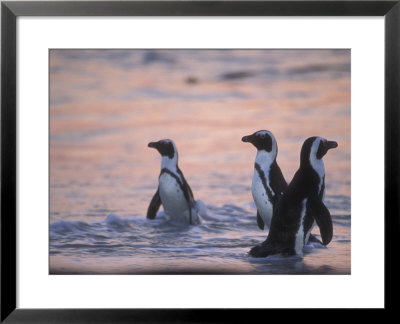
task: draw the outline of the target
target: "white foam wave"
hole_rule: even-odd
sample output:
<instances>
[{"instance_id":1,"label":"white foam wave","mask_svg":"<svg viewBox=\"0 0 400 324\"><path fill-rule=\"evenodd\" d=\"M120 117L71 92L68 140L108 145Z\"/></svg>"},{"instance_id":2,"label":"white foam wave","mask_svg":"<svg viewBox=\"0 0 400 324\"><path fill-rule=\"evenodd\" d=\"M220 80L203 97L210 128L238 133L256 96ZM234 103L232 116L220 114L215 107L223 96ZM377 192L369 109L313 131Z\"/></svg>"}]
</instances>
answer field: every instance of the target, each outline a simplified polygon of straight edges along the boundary
<instances>
[{"instance_id":1,"label":"white foam wave","mask_svg":"<svg viewBox=\"0 0 400 324\"><path fill-rule=\"evenodd\" d=\"M72 232L77 233L86 231L90 225L84 222L80 221L68 221L60 220L50 224L50 232L51 232L59 234L70 233Z\"/></svg>"},{"instance_id":2,"label":"white foam wave","mask_svg":"<svg viewBox=\"0 0 400 324\"><path fill-rule=\"evenodd\" d=\"M130 226L127 219L123 219L114 214L109 214L105 220L105 224L108 226L117 226L119 227Z\"/></svg>"},{"instance_id":3,"label":"white foam wave","mask_svg":"<svg viewBox=\"0 0 400 324\"><path fill-rule=\"evenodd\" d=\"M195 208L198 213L200 217L207 217L207 205L201 200L197 200L195 206Z\"/></svg>"}]
</instances>

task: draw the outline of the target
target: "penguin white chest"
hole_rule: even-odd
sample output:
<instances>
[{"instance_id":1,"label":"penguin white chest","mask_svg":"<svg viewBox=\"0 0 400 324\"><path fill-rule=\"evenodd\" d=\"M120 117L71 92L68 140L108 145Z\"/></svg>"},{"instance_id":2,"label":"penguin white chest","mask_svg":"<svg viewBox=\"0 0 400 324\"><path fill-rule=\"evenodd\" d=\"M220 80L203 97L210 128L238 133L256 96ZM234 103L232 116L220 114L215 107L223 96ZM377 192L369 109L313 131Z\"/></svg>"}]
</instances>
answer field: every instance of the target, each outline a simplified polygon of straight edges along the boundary
<instances>
[{"instance_id":1,"label":"penguin white chest","mask_svg":"<svg viewBox=\"0 0 400 324\"><path fill-rule=\"evenodd\" d=\"M305 243L304 228L304 218L306 214L307 210L307 198L305 198L301 203L301 207L298 231L297 232L295 236L295 246L294 248L297 255L302 255L303 253L303 248ZM309 232L307 235L307 239L308 241Z\"/></svg>"},{"instance_id":2,"label":"penguin white chest","mask_svg":"<svg viewBox=\"0 0 400 324\"><path fill-rule=\"evenodd\" d=\"M322 159L316 159L315 157L311 157L310 160L311 165L314 170L317 174L319 178L318 191L319 192L321 191L323 182L324 181L325 171L324 164Z\"/></svg>"},{"instance_id":3,"label":"penguin white chest","mask_svg":"<svg viewBox=\"0 0 400 324\"><path fill-rule=\"evenodd\" d=\"M159 192L161 200L164 210L165 214L171 218L179 220L184 220L189 219L189 206L180 185L176 179L171 175L167 173L163 173L159 178Z\"/></svg>"},{"instance_id":4,"label":"penguin white chest","mask_svg":"<svg viewBox=\"0 0 400 324\"><path fill-rule=\"evenodd\" d=\"M268 228L270 227L273 211L273 205L271 200L270 202L267 192L268 189L272 195L273 193L270 188L269 183L267 179L265 179L265 183L267 187L267 191L262 180L257 171L255 170L252 183L252 195L258 211L265 224Z\"/></svg>"}]
</instances>

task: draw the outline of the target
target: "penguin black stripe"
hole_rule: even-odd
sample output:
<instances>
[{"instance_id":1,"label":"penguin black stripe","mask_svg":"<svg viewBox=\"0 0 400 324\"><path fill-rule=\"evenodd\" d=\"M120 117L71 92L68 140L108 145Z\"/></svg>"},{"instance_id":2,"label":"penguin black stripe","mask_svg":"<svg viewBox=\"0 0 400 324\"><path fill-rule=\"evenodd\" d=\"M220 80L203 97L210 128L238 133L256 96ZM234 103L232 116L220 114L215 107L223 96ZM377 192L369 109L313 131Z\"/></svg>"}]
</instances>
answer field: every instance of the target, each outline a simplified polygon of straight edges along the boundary
<instances>
[{"instance_id":1,"label":"penguin black stripe","mask_svg":"<svg viewBox=\"0 0 400 324\"><path fill-rule=\"evenodd\" d=\"M266 193L270 202L273 202L274 196L267 184L266 178L264 173L259 164L257 163L255 163L255 168L257 171L260 177Z\"/></svg>"},{"instance_id":2,"label":"penguin black stripe","mask_svg":"<svg viewBox=\"0 0 400 324\"><path fill-rule=\"evenodd\" d=\"M162 170L161 168L160 176L164 173L166 173L173 177L177 182L179 184L180 188L183 191L181 192L185 192L183 183L182 182L180 178L175 174L168 169L167 168L163 168Z\"/></svg>"}]
</instances>

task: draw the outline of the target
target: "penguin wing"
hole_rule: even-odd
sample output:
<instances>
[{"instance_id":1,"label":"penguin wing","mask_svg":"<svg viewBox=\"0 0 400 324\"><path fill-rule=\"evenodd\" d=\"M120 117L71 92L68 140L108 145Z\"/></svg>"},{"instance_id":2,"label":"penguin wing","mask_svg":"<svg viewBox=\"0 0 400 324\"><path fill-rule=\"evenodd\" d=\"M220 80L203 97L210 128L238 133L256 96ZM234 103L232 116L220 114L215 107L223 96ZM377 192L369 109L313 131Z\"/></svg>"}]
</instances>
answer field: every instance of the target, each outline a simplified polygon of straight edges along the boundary
<instances>
[{"instance_id":1,"label":"penguin wing","mask_svg":"<svg viewBox=\"0 0 400 324\"><path fill-rule=\"evenodd\" d=\"M158 210L159 210L161 203L161 199L159 194L159 190L158 188L152 199L148 208L147 213L147 218L150 219L155 219Z\"/></svg>"},{"instance_id":2,"label":"penguin wing","mask_svg":"<svg viewBox=\"0 0 400 324\"><path fill-rule=\"evenodd\" d=\"M189 207L189 217L190 217L189 221L190 225L193 225L192 213L192 209L195 205L195 201L193 193L182 172L179 168L178 166L177 169L177 170L181 177L182 181L182 187L185 198L187 200Z\"/></svg>"},{"instance_id":3,"label":"penguin wing","mask_svg":"<svg viewBox=\"0 0 400 324\"><path fill-rule=\"evenodd\" d=\"M264 229L265 225L263 220L260 215L258 211L257 212L257 221L258 227L262 230Z\"/></svg>"},{"instance_id":4,"label":"penguin wing","mask_svg":"<svg viewBox=\"0 0 400 324\"><path fill-rule=\"evenodd\" d=\"M329 211L323 202L319 199L314 199L311 203L311 213L316 222L319 227L323 245L328 245L332 239L333 235L333 225L331 216Z\"/></svg>"},{"instance_id":5,"label":"penguin wing","mask_svg":"<svg viewBox=\"0 0 400 324\"><path fill-rule=\"evenodd\" d=\"M281 170L276 161L271 165L271 171L270 169L271 175L271 186L274 191L276 194L276 196L280 196L287 187L288 186L286 181L283 175Z\"/></svg>"},{"instance_id":6,"label":"penguin wing","mask_svg":"<svg viewBox=\"0 0 400 324\"><path fill-rule=\"evenodd\" d=\"M189 207L193 207L195 202L193 193L182 172L179 168L177 168L178 172L180 175L182 180L183 188L183 192L186 199L190 204L191 206Z\"/></svg>"},{"instance_id":7,"label":"penguin wing","mask_svg":"<svg viewBox=\"0 0 400 324\"><path fill-rule=\"evenodd\" d=\"M317 237L312 234L310 234L308 241L308 243L313 242L317 243L322 244L322 243Z\"/></svg>"}]
</instances>

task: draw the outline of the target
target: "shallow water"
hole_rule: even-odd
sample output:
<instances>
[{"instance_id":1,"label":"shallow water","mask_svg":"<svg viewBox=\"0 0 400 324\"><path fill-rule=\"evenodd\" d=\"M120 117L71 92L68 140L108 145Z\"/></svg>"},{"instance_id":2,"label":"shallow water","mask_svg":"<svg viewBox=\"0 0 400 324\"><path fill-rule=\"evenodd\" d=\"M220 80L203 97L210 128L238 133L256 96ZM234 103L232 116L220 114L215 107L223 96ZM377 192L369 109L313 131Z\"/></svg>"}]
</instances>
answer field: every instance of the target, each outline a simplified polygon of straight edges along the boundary
<instances>
[{"instance_id":1,"label":"shallow water","mask_svg":"<svg viewBox=\"0 0 400 324\"><path fill-rule=\"evenodd\" d=\"M350 274L351 227L350 196L350 52L345 50L251 50L247 51L163 50L90 51L68 50L52 50L50 57L50 273L125 274L162 273L307 274ZM258 259L247 257L248 249L266 239L267 232L258 230L250 188L256 151L254 147L240 141L241 137L261 129L268 129L274 133L279 147L278 162L288 182L298 167L300 147L306 137L317 135L339 142L339 147L325 155L326 181L326 204L334 218L334 238L328 246L306 246L303 258L285 258L273 257ZM202 225L184 226L167 221L162 212L153 222L145 219L147 207L156 189L161 157L155 150L147 148L147 143L162 138L172 138L178 147L179 164L197 199L204 201ZM319 234L316 227L312 233Z\"/></svg>"}]
</instances>

